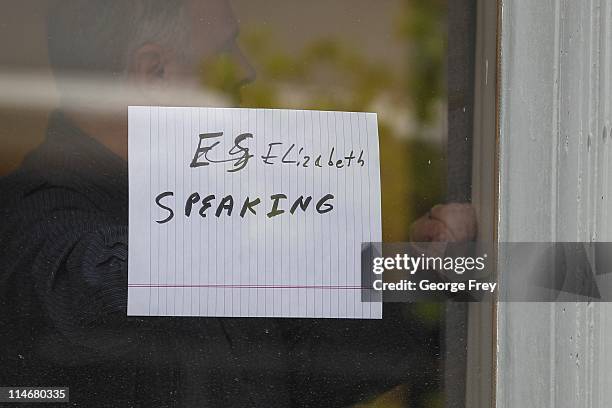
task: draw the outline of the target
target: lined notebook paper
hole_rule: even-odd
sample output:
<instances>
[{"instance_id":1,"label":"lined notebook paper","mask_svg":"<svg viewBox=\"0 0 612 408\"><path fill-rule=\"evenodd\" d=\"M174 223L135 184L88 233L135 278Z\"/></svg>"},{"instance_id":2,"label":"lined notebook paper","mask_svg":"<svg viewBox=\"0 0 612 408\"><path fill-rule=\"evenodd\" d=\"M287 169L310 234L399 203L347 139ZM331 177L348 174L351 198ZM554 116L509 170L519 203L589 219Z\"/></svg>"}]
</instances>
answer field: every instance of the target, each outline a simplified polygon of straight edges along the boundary
<instances>
[{"instance_id":1,"label":"lined notebook paper","mask_svg":"<svg viewBox=\"0 0 612 408\"><path fill-rule=\"evenodd\" d=\"M370 113L257 109L164 107L129 107L129 236L128 315L169 316L362 318L382 318L382 303L361 301L360 251L362 242L381 242L381 215L378 135L376 114Z\"/></svg>"}]
</instances>

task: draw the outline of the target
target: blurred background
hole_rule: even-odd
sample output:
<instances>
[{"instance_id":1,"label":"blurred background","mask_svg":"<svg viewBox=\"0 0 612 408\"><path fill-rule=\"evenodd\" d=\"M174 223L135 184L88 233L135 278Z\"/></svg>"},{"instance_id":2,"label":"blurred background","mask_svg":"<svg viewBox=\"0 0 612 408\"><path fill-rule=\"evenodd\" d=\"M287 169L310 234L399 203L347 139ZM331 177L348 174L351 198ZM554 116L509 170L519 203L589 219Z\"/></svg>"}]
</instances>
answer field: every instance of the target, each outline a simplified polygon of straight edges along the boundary
<instances>
[{"instance_id":1,"label":"blurred background","mask_svg":"<svg viewBox=\"0 0 612 408\"><path fill-rule=\"evenodd\" d=\"M444 0L321 0L298 1L276 0L231 0L240 28L238 42L257 73L256 80L237 92L229 87L236 75L231 61L220 58L208 63L201 71L201 87L218 95L217 104L242 107L310 109L377 112L379 123L381 162L383 237L384 241L407 241L411 222L434 205L444 201L446 185L447 96L446 92L447 4ZM45 27L46 1L23 0L4 5L0 24L0 176L18 167L25 154L42 141L50 112L57 107L58 94L48 65ZM423 349L419 366L431 366L430 372L415 373L415 381L380 398L368 406L393 407L441 407L443 403L441 347L442 304L416 304L412 305L394 305L394 310L384 313L418 337Z\"/></svg>"},{"instance_id":2,"label":"blurred background","mask_svg":"<svg viewBox=\"0 0 612 408\"><path fill-rule=\"evenodd\" d=\"M446 106L445 74L446 32L446 2L439 0L335 0L331 2L322 0L298 1L266 0L264 8L258 1L232 0L233 6L240 25L239 43L257 72L256 80L241 90L241 95L224 91L224 85L232 82L233 68L230 62L220 58L202 70L202 86L220 91L228 106L312 109L378 112L379 121L383 193L384 239L390 241L406 240L410 222L443 199L445 182ZM45 22L46 2L27 0L12 3L0 19L0 105L1 141L0 174L5 174L19 165L25 153L38 144L43 138L48 113L57 106L57 93L47 59Z\"/></svg>"}]
</instances>

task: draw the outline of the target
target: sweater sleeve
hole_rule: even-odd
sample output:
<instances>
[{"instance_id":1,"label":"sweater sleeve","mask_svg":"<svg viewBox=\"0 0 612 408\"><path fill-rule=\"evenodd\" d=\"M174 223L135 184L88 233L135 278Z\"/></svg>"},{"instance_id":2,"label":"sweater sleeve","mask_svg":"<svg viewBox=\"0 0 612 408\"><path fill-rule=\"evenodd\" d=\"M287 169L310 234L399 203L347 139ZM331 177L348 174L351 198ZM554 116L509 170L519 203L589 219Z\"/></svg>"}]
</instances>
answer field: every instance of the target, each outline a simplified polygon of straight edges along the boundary
<instances>
[{"instance_id":1,"label":"sweater sleeve","mask_svg":"<svg viewBox=\"0 0 612 408\"><path fill-rule=\"evenodd\" d=\"M9 263L14 266L11 273L19 274L30 282L49 323L73 342L92 350L107 353L106 347L117 346L117 340L128 324L126 313L127 289L127 225L108 215L102 209L77 192L58 187L46 186L26 196L21 201L19 207L11 217L13 232L6 255L12 258ZM114 341L108 341L110 335Z\"/></svg>"},{"instance_id":2,"label":"sweater sleeve","mask_svg":"<svg viewBox=\"0 0 612 408\"><path fill-rule=\"evenodd\" d=\"M36 290L50 318L61 328L89 328L109 323L113 316L120 314L125 315L127 294L127 227L122 225L114 225L103 218L73 210L61 210L49 214L49 218L37 227L33 235L41 248L35 256L31 270Z\"/></svg>"}]
</instances>

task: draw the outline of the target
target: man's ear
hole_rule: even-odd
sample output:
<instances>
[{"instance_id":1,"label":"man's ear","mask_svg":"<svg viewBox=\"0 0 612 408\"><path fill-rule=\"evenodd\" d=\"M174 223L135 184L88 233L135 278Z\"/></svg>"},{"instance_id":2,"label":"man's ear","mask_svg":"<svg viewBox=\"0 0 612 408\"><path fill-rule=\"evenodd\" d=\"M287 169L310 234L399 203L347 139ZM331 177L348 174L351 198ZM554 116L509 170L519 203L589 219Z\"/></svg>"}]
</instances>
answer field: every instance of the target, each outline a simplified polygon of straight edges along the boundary
<instances>
[{"instance_id":1,"label":"man's ear","mask_svg":"<svg viewBox=\"0 0 612 408\"><path fill-rule=\"evenodd\" d=\"M164 50L162 47L154 43L146 43L138 48L133 54L128 67L128 75L138 82L140 82L146 85L151 85L163 79L166 73L165 70L166 60Z\"/></svg>"}]
</instances>

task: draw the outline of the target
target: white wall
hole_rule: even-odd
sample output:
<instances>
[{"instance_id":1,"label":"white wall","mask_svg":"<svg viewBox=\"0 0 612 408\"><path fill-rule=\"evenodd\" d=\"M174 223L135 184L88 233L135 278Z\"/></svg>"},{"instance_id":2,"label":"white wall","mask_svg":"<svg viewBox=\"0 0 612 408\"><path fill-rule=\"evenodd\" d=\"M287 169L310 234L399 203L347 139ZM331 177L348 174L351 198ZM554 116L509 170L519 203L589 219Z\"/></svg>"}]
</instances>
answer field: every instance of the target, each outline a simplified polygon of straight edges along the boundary
<instances>
[{"instance_id":1,"label":"white wall","mask_svg":"<svg viewBox=\"0 0 612 408\"><path fill-rule=\"evenodd\" d=\"M499 223L498 241L612 241L612 220L607 214L612 211L612 180L610 158L612 35L612 0L502 0L501 29L500 135ZM612 305L601 303L500 303L497 312L498 341L496 391L497 407L507 408L584 407L612 407Z\"/></svg>"}]
</instances>

